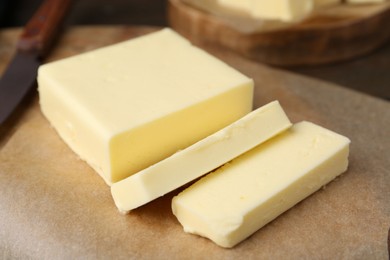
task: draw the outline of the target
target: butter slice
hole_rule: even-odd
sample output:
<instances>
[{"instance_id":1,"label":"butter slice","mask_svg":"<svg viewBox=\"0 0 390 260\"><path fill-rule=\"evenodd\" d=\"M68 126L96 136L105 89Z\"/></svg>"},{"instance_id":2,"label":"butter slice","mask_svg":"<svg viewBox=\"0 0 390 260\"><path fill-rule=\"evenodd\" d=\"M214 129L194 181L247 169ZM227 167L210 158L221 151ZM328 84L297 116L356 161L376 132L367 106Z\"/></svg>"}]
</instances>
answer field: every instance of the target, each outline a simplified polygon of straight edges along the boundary
<instances>
[{"instance_id":1,"label":"butter slice","mask_svg":"<svg viewBox=\"0 0 390 260\"><path fill-rule=\"evenodd\" d=\"M258 146L203 178L172 199L172 209L185 231L206 237L223 247L233 247L284 212L329 182L347 169L350 139L308 122L302 122L295 125L280 135Z\"/></svg>"},{"instance_id":2,"label":"butter slice","mask_svg":"<svg viewBox=\"0 0 390 260\"><path fill-rule=\"evenodd\" d=\"M119 182L115 183L111 186L111 192L116 205L122 213L126 213L131 210L145 204L182 186L211 171L290 127L291 123L278 102L274 101L250 113L232 124L185 149L150 167Z\"/></svg>"},{"instance_id":3,"label":"butter slice","mask_svg":"<svg viewBox=\"0 0 390 260\"><path fill-rule=\"evenodd\" d=\"M253 80L249 78L202 50L193 46L189 42L170 29L164 29L151 34L41 66L38 77L41 110L66 143L83 159L89 163L104 179L109 184L121 180L191 145L237 120L252 110L253 88Z\"/></svg>"}]
</instances>

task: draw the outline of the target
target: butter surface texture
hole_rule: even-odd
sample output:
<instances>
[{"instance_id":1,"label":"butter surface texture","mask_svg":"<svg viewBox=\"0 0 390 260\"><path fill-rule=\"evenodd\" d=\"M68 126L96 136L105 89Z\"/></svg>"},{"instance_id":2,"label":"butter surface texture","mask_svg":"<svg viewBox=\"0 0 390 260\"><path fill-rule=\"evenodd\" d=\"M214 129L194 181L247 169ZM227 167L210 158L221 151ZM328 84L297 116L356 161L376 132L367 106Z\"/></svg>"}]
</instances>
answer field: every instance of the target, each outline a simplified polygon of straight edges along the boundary
<instances>
[{"instance_id":1,"label":"butter surface texture","mask_svg":"<svg viewBox=\"0 0 390 260\"><path fill-rule=\"evenodd\" d=\"M125 213L133 209L145 204L182 186L211 171L290 127L291 123L278 102L274 101L252 112L230 125L187 148L156 164L119 182L115 183L111 186L111 191L116 205L121 212Z\"/></svg>"},{"instance_id":2,"label":"butter surface texture","mask_svg":"<svg viewBox=\"0 0 390 260\"><path fill-rule=\"evenodd\" d=\"M151 34L41 66L39 70L38 79L41 110L66 143L83 159L89 163L104 179L109 184L121 180L181 150L230 124L252 110L253 81L209 54L194 46L170 29L164 29Z\"/></svg>"},{"instance_id":3,"label":"butter surface texture","mask_svg":"<svg viewBox=\"0 0 390 260\"><path fill-rule=\"evenodd\" d=\"M283 133L258 146L203 178L172 199L172 211L183 226L185 231L206 237L223 247L233 247L284 212L326 184L347 169L349 148L349 139L319 126L306 122L302 122L295 125Z\"/></svg>"}]
</instances>

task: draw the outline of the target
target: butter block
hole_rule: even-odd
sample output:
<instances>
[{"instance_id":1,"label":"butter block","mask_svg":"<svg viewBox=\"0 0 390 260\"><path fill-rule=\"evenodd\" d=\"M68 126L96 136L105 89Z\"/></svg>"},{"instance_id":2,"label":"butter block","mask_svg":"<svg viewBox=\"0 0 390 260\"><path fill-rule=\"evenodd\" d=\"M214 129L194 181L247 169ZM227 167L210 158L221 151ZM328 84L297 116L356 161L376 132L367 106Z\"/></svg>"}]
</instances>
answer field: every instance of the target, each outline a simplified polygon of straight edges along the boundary
<instances>
[{"instance_id":1,"label":"butter block","mask_svg":"<svg viewBox=\"0 0 390 260\"><path fill-rule=\"evenodd\" d=\"M347 169L350 139L308 122L302 122L294 125L288 130L251 150L203 178L172 199L172 209L174 214L183 226L185 231L209 238L220 246L230 248L239 243L284 212L329 182Z\"/></svg>"},{"instance_id":2,"label":"butter block","mask_svg":"<svg viewBox=\"0 0 390 260\"><path fill-rule=\"evenodd\" d=\"M313 0L259 0L255 0L252 2L251 15L257 18L268 19L285 21L287 22L301 20L312 12L313 8Z\"/></svg>"},{"instance_id":3,"label":"butter block","mask_svg":"<svg viewBox=\"0 0 390 260\"><path fill-rule=\"evenodd\" d=\"M122 213L126 213L186 184L211 171L290 127L291 123L285 114L278 101L274 101L252 112L230 125L187 148L123 180L113 184L111 187L111 192L116 205Z\"/></svg>"},{"instance_id":4,"label":"butter block","mask_svg":"<svg viewBox=\"0 0 390 260\"><path fill-rule=\"evenodd\" d=\"M41 66L39 70L38 81L41 110L62 138L79 156L93 167L109 185L125 178L187 147L230 124L248 113L252 110L253 88L253 80L202 50L196 47L170 29L164 29L157 32Z\"/></svg>"},{"instance_id":5,"label":"butter block","mask_svg":"<svg viewBox=\"0 0 390 260\"><path fill-rule=\"evenodd\" d=\"M306 16L313 10L313 0L247 0L243 1L225 0L182 0L191 5L216 15L226 15L251 18L263 20L275 20L289 22L303 19Z\"/></svg>"}]
</instances>

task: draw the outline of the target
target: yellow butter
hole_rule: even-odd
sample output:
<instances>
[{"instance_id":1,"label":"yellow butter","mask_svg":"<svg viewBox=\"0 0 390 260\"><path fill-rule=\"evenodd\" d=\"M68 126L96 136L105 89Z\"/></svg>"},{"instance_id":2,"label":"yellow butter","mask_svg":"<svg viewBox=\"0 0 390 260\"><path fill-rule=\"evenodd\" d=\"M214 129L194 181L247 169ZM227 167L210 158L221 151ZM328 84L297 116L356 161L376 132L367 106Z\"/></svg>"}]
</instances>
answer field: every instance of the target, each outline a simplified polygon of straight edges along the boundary
<instances>
[{"instance_id":1,"label":"yellow butter","mask_svg":"<svg viewBox=\"0 0 390 260\"><path fill-rule=\"evenodd\" d=\"M244 12L248 12L248 9L249 11L253 1L254 0L239 0L241 1L233 0L217 0L217 2L221 7L230 8L230 9ZM199 0L201 1L203 0Z\"/></svg>"},{"instance_id":2,"label":"yellow butter","mask_svg":"<svg viewBox=\"0 0 390 260\"><path fill-rule=\"evenodd\" d=\"M170 29L164 29L151 34L41 66L39 70L38 80L41 110L66 143L83 159L89 163L104 179L109 184L121 180L161 160L215 132L230 124L252 110L253 88L252 80L200 49L193 46L186 40Z\"/></svg>"},{"instance_id":3,"label":"yellow butter","mask_svg":"<svg viewBox=\"0 0 390 260\"><path fill-rule=\"evenodd\" d=\"M291 124L280 105L276 100L252 112L230 125L187 148L123 180L113 184L111 187L111 192L116 205L121 212L126 213L131 210L145 204L182 186L211 171L290 127Z\"/></svg>"},{"instance_id":4,"label":"yellow butter","mask_svg":"<svg viewBox=\"0 0 390 260\"><path fill-rule=\"evenodd\" d=\"M247 152L194 184L172 199L172 208L173 212L183 226L185 231L206 237L223 247L233 247L281 214L329 182L348 168L349 139L316 125L306 122L302 122L295 125L285 132Z\"/></svg>"},{"instance_id":5,"label":"yellow butter","mask_svg":"<svg viewBox=\"0 0 390 260\"><path fill-rule=\"evenodd\" d=\"M276 20L286 21L287 22L300 20L310 14L313 9L313 0L259 0L253 0L251 11L252 16L258 18Z\"/></svg>"},{"instance_id":6,"label":"yellow butter","mask_svg":"<svg viewBox=\"0 0 390 260\"><path fill-rule=\"evenodd\" d=\"M289 22L302 19L310 13L313 9L313 0L247 0L243 1L227 0L184 0L184 2L216 15L227 15L231 16L252 18L256 19L275 20Z\"/></svg>"}]
</instances>

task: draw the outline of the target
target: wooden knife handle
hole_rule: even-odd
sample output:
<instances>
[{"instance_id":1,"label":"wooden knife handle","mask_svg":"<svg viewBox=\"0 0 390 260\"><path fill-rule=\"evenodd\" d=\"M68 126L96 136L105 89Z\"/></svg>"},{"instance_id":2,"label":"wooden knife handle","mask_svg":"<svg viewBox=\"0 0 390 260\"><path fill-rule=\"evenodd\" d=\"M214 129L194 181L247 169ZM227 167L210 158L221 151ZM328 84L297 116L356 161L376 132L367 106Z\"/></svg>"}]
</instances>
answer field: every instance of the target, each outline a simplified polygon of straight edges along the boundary
<instances>
[{"instance_id":1,"label":"wooden knife handle","mask_svg":"<svg viewBox=\"0 0 390 260\"><path fill-rule=\"evenodd\" d=\"M37 11L29 21L25 27L17 44L17 49L21 51L34 52L41 56L45 55L50 47L55 37L60 25L64 19L67 12L70 7L72 0L44 0L44 1Z\"/></svg>"}]
</instances>

